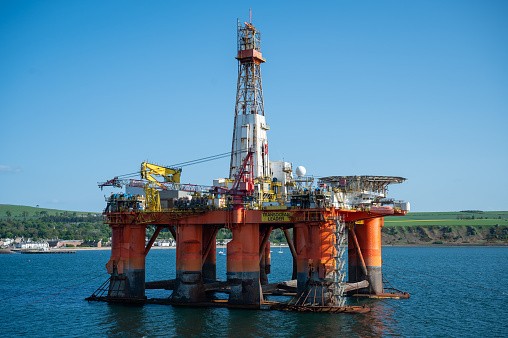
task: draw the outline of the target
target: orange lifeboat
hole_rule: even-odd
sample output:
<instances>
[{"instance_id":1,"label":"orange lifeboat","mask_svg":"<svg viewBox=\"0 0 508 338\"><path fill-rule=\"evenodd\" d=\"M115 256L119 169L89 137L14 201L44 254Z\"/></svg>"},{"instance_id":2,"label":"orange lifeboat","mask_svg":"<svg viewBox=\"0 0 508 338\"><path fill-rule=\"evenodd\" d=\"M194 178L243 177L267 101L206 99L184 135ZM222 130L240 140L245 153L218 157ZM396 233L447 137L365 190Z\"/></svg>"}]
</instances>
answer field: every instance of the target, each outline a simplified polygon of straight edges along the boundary
<instances>
[{"instance_id":1,"label":"orange lifeboat","mask_svg":"<svg viewBox=\"0 0 508 338\"><path fill-rule=\"evenodd\" d=\"M390 206L373 206L370 208L370 212L376 214L394 214L394 208Z\"/></svg>"}]
</instances>

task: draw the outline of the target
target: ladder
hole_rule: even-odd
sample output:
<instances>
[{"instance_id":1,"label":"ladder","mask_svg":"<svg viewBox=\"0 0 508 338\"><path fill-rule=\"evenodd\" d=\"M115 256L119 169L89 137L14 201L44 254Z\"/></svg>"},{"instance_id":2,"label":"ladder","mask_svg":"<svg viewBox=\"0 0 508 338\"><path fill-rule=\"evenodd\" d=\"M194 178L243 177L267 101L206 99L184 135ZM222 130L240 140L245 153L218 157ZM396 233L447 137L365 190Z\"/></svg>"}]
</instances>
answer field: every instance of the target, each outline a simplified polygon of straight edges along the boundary
<instances>
[{"instance_id":1,"label":"ladder","mask_svg":"<svg viewBox=\"0 0 508 338\"><path fill-rule=\"evenodd\" d=\"M344 253L346 248L343 244L345 237L346 225L342 216L332 217L331 220L334 220L335 226L333 233L335 237L334 243L335 251L334 257L335 263L335 267L332 273L332 287L334 306L338 306L340 307L344 306L346 299L344 295L344 290L346 286L345 277L346 275L344 265L345 267L345 262L343 258Z\"/></svg>"}]
</instances>

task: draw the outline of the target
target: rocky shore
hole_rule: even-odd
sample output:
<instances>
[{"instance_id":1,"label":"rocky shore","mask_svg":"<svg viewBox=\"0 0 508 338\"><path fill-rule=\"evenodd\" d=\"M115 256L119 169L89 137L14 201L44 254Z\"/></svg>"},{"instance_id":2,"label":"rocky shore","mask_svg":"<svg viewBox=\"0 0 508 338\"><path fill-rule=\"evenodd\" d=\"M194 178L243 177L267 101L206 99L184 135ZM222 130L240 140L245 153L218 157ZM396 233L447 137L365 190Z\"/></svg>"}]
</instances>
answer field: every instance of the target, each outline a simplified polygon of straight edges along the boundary
<instances>
[{"instance_id":1,"label":"rocky shore","mask_svg":"<svg viewBox=\"0 0 508 338\"><path fill-rule=\"evenodd\" d=\"M382 244L386 246L483 246L508 246L508 226L469 226L465 225L457 226L430 226L386 226L382 228Z\"/></svg>"}]
</instances>

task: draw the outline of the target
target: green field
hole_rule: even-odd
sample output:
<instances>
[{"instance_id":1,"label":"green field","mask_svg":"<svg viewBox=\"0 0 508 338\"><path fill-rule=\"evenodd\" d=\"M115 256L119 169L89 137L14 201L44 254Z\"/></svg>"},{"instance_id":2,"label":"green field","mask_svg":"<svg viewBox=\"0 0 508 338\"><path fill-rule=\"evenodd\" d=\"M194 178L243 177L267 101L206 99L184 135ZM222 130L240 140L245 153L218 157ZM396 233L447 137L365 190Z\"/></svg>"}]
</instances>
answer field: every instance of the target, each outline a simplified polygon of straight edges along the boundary
<instances>
[{"instance_id":1,"label":"green field","mask_svg":"<svg viewBox=\"0 0 508 338\"><path fill-rule=\"evenodd\" d=\"M27 206L0 204L0 219L7 219L7 212L10 211L12 219L29 218L38 218L42 214L47 213L45 214L51 216L68 215L82 215L95 214L97 213L80 212L52 209L43 208ZM23 216L23 212L25 212L27 216Z\"/></svg>"},{"instance_id":2,"label":"green field","mask_svg":"<svg viewBox=\"0 0 508 338\"><path fill-rule=\"evenodd\" d=\"M409 213L405 216L393 216L385 217L385 226L430 226L434 225L439 226L461 226L468 225L477 227L478 226L495 226L496 224L500 226L508 226L508 211L473 211L463 211L461 212L415 212Z\"/></svg>"}]
</instances>

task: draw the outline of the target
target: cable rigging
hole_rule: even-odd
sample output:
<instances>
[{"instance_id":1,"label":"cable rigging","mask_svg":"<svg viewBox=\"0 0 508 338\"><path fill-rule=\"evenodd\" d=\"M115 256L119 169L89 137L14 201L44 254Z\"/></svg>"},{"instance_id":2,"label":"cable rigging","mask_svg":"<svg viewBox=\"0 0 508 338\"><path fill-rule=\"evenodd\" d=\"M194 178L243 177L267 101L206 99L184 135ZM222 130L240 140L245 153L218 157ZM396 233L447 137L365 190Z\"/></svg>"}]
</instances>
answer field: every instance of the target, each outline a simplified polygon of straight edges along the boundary
<instances>
[{"instance_id":1,"label":"cable rigging","mask_svg":"<svg viewBox=\"0 0 508 338\"><path fill-rule=\"evenodd\" d=\"M65 291L69 290L78 286L86 283L92 280L96 279L100 277L103 277L104 274L101 274L101 275L93 277L75 285L50 295L40 299L32 302L25 305L26 306L36 303L48 298L52 297L61 293Z\"/></svg>"},{"instance_id":2,"label":"cable rigging","mask_svg":"<svg viewBox=\"0 0 508 338\"><path fill-rule=\"evenodd\" d=\"M205 157L200 158L183 162L173 164L167 167L174 167L172 168L191 166L191 165L200 164L215 160L220 159L226 158L234 154L241 152L242 151L232 151L234 152L229 151L229 152L222 153ZM142 171L135 171L137 172L129 173L130 174L117 175L116 177L120 179L135 178L139 176L141 172Z\"/></svg>"},{"instance_id":3,"label":"cable rigging","mask_svg":"<svg viewBox=\"0 0 508 338\"><path fill-rule=\"evenodd\" d=\"M210 156L205 157L193 160L177 163L170 166L172 167L182 167L205 162L223 158L230 156L233 153L233 154L239 152L239 151L236 152L227 152Z\"/></svg>"},{"instance_id":4,"label":"cable rigging","mask_svg":"<svg viewBox=\"0 0 508 338\"><path fill-rule=\"evenodd\" d=\"M429 289L431 289L431 288L425 285L419 283L407 278L403 277L392 272L388 272L388 274L395 276L399 278L407 280L413 283ZM386 274L386 272L383 272L383 274Z\"/></svg>"}]
</instances>

